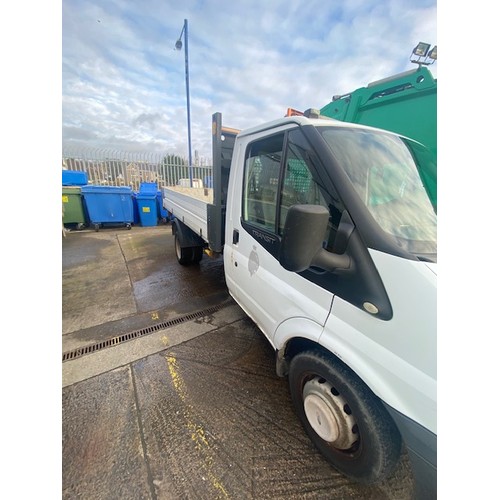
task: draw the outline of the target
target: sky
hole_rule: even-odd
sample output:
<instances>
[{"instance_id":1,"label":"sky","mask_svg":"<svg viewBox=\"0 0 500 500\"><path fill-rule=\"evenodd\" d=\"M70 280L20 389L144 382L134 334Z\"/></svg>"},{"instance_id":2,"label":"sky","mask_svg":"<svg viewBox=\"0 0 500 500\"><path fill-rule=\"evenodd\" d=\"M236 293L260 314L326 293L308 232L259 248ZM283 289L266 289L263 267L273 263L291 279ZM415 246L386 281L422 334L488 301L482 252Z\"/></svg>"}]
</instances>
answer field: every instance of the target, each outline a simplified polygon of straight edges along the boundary
<instances>
[{"instance_id":1,"label":"sky","mask_svg":"<svg viewBox=\"0 0 500 500\"><path fill-rule=\"evenodd\" d=\"M211 157L211 115L221 111L224 125L242 129L284 116L288 106L300 110L324 107L335 94L343 94L376 80L417 67L409 61L412 49L421 41L437 45L437 12L435 0L221 0L142 0L63 0L62 5L62 148L67 152L97 149L112 151L167 153L188 157L188 138L185 59L185 46L179 51L174 48L187 18L188 34L189 87L192 156ZM437 61L430 69L437 79Z\"/></svg>"}]
</instances>

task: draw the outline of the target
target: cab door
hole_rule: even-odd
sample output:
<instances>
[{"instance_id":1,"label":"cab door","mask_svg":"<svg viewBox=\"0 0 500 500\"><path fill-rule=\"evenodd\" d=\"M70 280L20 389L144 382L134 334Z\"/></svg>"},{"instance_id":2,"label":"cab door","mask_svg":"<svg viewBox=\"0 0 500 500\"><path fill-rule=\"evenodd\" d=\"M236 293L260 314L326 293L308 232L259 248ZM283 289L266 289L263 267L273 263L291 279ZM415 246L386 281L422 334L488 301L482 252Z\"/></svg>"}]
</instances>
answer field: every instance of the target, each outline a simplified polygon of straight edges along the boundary
<instances>
[{"instance_id":1,"label":"cab door","mask_svg":"<svg viewBox=\"0 0 500 500\"><path fill-rule=\"evenodd\" d=\"M278 262L282 231L288 208L295 204L326 204L319 188L311 155L307 150L307 143L298 127L282 129L272 133L253 134L250 138L241 137L239 147L236 152L238 169L233 168L228 197L224 258L227 285L232 296L257 324L273 345L273 337L277 328L289 319L305 319L317 326L316 331L320 332L325 322L332 304L333 294L297 273L286 271Z\"/></svg>"}]
</instances>

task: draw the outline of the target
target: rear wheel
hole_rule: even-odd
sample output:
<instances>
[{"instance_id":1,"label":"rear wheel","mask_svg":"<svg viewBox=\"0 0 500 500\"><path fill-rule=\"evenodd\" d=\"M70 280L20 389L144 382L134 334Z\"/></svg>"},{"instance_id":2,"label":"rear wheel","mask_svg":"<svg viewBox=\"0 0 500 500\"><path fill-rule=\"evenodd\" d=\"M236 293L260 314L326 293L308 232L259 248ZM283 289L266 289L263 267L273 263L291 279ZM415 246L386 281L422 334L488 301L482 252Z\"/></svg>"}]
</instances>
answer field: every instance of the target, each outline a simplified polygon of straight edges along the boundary
<instances>
[{"instance_id":1,"label":"rear wheel","mask_svg":"<svg viewBox=\"0 0 500 500\"><path fill-rule=\"evenodd\" d=\"M297 413L308 435L319 450L334 467L347 476L361 483L369 484L383 480L393 471L399 460L401 449L401 438L397 428L382 404L371 391L347 366L320 350L313 350L297 354L290 363L289 380L292 400Z\"/></svg>"},{"instance_id":2,"label":"rear wheel","mask_svg":"<svg viewBox=\"0 0 500 500\"><path fill-rule=\"evenodd\" d=\"M179 239L177 233L175 233L174 240L176 256L179 264L183 265L187 265L192 262L193 256L193 251L192 247L181 247Z\"/></svg>"},{"instance_id":3,"label":"rear wheel","mask_svg":"<svg viewBox=\"0 0 500 500\"><path fill-rule=\"evenodd\" d=\"M192 248L193 254L192 260L194 263L198 263L202 260L203 254L203 247L199 246L197 246Z\"/></svg>"}]
</instances>

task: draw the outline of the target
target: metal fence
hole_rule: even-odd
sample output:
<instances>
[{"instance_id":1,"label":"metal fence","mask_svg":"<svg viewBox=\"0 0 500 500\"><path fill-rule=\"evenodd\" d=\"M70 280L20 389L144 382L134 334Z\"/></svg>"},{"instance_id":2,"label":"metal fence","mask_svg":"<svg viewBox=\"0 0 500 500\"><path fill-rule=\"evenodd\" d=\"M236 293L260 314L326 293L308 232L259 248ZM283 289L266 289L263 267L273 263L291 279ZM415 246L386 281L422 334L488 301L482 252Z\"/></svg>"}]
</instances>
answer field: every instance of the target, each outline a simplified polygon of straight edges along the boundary
<instances>
[{"instance_id":1,"label":"metal fence","mask_svg":"<svg viewBox=\"0 0 500 500\"><path fill-rule=\"evenodd\" d=\"M196 181L196 185L211 186L212 167L207 165L206 159L196 156L194 165L190 168L186 159L172 154L129 152L121 152L96 149L96 150L73 152L64 150L62 158L62 169L86 172L89 184L95 185L124 186L130 186L134 191L138 191L142 182L156 182L159 189L163 186L169 186L181 184L189 185L190 173Z\"/></svg>"}]
</instances>

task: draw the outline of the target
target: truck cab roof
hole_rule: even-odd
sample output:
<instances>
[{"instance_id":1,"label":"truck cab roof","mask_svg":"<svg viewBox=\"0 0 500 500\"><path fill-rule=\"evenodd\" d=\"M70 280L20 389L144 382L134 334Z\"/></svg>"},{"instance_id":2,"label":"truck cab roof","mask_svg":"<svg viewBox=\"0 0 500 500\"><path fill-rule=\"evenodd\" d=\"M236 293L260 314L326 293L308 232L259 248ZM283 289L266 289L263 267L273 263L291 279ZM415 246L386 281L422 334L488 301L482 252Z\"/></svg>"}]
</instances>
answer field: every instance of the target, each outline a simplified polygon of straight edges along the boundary
<instances>
[{"instance_id":1,"label":"truck cab roof","mask_svg":"<svg viewBox=\"0 0 500 500\"><path fill-rule=\"evenodd\" d=\"M242 130L238 135L241 137L252 135L258 133L275 128L278 128L287 125L296 124L300 126L305 126L310 125L316 127L320 127L324 126L359 129L379 130L392 135L399 135L386 130L378 129L374 127L347 122L340 121L333 118L322 116L317 117L295 116L287 116Z\"/></svg>"}]
</instances>

